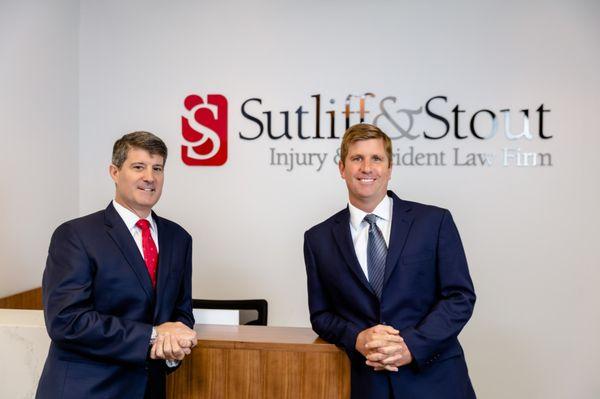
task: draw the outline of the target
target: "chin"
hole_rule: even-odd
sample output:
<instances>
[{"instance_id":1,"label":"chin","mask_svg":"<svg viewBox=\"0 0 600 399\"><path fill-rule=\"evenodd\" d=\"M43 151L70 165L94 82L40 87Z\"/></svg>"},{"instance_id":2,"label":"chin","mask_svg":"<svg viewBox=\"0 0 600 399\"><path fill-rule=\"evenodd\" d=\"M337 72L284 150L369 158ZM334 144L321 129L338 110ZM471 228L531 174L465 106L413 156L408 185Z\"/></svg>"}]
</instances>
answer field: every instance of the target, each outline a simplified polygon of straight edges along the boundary
<instances>
[{"instance_id":1,"label":"chin","mask_svg":"<svg viewBox=\"0 0 600 399\"><path fill-rule=\"evenodd\" d=\"M155 205L157 201L154 201L144 200L142 201L138 201L137 204L139 207L144 208L151 208Z\"/></svg>"},{"instance_id":2,"label":"chin","mask_svg":"<svg viewBox=\"0 0 600 399\"><path fill-rule=\"evenodd\" d=\"M364 191L359 193L359 197L364 199L368 199L373 198L377 195L377 193L373 191Z\"/></svg>"}]
</instances>

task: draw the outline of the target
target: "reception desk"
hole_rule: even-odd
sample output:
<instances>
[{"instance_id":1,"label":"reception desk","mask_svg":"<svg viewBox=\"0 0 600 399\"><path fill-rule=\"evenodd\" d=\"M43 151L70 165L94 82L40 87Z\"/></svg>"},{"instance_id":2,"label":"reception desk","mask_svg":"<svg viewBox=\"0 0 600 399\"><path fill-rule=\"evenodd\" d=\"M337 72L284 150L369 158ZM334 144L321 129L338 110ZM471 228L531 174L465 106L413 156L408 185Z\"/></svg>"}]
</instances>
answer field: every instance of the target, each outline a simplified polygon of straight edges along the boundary
<instances>
[{"instance_id":1,"label":"reception desk","mask_svg":"<svg viewBox=\"0 0 600 399\"><path fill-rule=\"evenodd\" d=\"M349 363L345 354L336 347L321 340L308 328L267 327L259 326L229 326L196 324L195 328L199 336L198 346L184 360L180 368L168 377L168 399L195 398L232 399L256 398L275 399L297 398L316 399L322 398L333 399L349 397ZM0 309L0 349L4 361L0 363L0 376L9 383L0 384L0 398L33 398L47 353L50 340L45 329L42 310L16 310Z\"/></svg>"},{"instance_id":2,"label":"reception desk","mask_svg":"<svg viewBox=\"0 0 600 399\"><path fill-rule=\"evenodd\" d=\"M350 366L346 355L336 347L322 340L309 328L215 325L197 324L195 328L199 337L198 346L184 360L180 368L168 377L168 399L194 398L231 399L257 398L274 399L302 398L311 399L325 398L329 399L348 398L350 391ZM0 375L11 383L0 385L0 398L32 398L48 351L50 341L45 329L42 310L16 310L0 309L0 349L4 361L0 363ZM13 296L0 299L0 308L41 309L41 292L39 288Z\"/></svg>"},{"instance_id":3,"label":"reception desk","mask_svg":"<svg viewBox=\"0 0 600 399\"><path fill-rule=\"evenodd\" d=\"M50 340L45 330L44 317L41 310L22 310L0 309L0 351L2 360L0 364L0 398L21 399L30 399L34 397L38 382L48 351Z\"/></svg>"},{"instance_id":4,"label":"reception desk","mask_svg":"<svg viewBox=\"0 0 600 399\"><path fill-rule=\"evenodd\" d=\"M350 366L346 355L336 347L322 340L309 328L246 326L195 325L199 340L198 345L184 361L179 369L168 377L168 399L194 398L233 399L255 398L278 399L304 398L308 399L331 398L348 398L350 389Z\"/></svg>"}]
</instances>

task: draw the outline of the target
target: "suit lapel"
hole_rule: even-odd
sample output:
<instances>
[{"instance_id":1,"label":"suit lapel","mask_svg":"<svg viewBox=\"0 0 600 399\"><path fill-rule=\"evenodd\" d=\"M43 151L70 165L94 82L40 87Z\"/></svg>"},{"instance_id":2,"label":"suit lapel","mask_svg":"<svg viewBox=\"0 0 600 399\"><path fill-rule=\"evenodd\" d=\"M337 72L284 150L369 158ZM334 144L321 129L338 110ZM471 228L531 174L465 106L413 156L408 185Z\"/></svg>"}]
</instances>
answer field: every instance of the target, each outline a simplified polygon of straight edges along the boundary
<instances>
[{"instance_id":1,"label":"suit lapel","mask_svg":"<svg viewBox=\"0 0 600 399\"><path fill-rule=\"evenodd\" d=\"M164 293L170 272L172 249L172 241L169 237L167 226L163 219L159 217L153 212L153 217L156 222L158 233L159 249L157 277L157 285L156 289L157 293L156 297L157 301L154 308L154 321L157 317L161 303L161 298L165 297Z\"/></svg>"},{"instance_id":2,"label":"suit lapel","mask_svg":"<svg viewBox=\"0 0 600 399\"><path fill-rule=\"evenodd\" d=\"M396 267L401 253L403 249L411 227L414 218L410 213L411 208L407 203L399 198L392 192L389 191L388 192L393 201L393 206L392 221L390 237L390 245L386 260L386 266L383 285L385 286L390 276Z\"/></svg>"},{"instance_id":3,"label":"suit lapel","mask_svg":"<svg viewBox=\"0 0 600 399\"><path fill-rule=\"evenodd\" d=\"M153 297L152 293L153 289L146 265L134 240L131 234L128 230L125 224L113 206L111 202L105 211L105 223L109 235L120 250L127 262L134 272L139 282L146 293L151 302Z\"/></svg>"},{"instance_id":4,"label":"suit lapel","mask_svg":"<svg viewBox=\"0 0 600 399\"><path fill-rule=\"evenodd\" d=\"M343 256L346 263L359 280L372 294L377 296L367 279L363 271L357 258L351 236L349 222L350 214L348 208L338 214L333 229L333 234L336 242Z\"/></svg>"}]
</instances>

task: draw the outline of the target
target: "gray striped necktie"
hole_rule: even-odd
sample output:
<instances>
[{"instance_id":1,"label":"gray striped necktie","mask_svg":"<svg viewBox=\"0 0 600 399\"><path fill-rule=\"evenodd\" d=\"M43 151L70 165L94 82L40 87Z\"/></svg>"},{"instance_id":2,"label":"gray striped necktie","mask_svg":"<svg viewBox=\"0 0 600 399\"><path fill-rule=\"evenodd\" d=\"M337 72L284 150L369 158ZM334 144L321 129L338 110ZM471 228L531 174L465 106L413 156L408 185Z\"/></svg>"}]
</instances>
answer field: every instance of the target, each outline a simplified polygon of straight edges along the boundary
<instances>
[{"instance_id":1,"label":"gray striped necktie","mask_svg":"<svg viewBox=\"0 0 600 399\"><path fill-rule=\"evenodd\" d=\"M373 214L368 214L363 218L369 225L369 230L367 250L367 266L369 278L369 282L379 298L381 298L384 277L387 252L387 247L382 233L376 224L377 216Z\"/></svg>"}]
</instances>

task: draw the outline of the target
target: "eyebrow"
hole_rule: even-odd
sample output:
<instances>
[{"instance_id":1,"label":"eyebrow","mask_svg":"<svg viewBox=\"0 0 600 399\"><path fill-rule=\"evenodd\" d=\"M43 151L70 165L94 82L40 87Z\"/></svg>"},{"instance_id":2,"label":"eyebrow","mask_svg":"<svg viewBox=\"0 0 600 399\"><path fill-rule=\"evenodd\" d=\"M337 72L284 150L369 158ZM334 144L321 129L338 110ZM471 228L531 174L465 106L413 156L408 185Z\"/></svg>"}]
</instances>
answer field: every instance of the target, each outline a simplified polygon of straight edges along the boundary
<instances>
[{"instance_id":1,"label":"eyebrow","mask_svg":"<svg viewBox=\"0 0 600 399\"><path fill-rule=\"evenodd\" d=\"M134 162L130 165L133 166L144 166L148 165L144 162L140 161L138 162ZM164 164L153 164L150 166L155 167L159 167L164 168Z\"/></svg>"}]
</instances>

